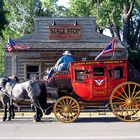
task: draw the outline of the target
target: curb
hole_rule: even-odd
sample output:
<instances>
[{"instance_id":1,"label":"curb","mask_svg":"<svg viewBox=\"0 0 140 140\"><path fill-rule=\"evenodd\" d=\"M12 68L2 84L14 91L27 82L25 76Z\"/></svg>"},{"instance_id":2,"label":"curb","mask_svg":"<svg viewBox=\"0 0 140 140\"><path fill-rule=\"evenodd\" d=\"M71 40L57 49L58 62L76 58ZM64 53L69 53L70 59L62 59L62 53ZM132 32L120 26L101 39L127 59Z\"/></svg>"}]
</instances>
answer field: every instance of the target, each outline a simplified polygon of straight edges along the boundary
<instances>
[{"instance_id":1,"label":"curb","mask_svg":"<svg viewBox=\"0 0 140 140\"><path fill-rule=\"evenodd\" d=\"M99 117L97 116L102 117L104 117L107 116L105 117L109 116L113 116L115 115L111 112L106 112L106 114L100 114L97 112L81 112L79 116L80 117ZM15 116L20 117L33 117L35 113L36 112L15 112ZM43 117L47 117L45 116L50 117L56 118L55 117L54 113L49 114L51 115L43 115ZM0 119L2 117L4 112L0 112Z\"/></svg>"}]
</instances>

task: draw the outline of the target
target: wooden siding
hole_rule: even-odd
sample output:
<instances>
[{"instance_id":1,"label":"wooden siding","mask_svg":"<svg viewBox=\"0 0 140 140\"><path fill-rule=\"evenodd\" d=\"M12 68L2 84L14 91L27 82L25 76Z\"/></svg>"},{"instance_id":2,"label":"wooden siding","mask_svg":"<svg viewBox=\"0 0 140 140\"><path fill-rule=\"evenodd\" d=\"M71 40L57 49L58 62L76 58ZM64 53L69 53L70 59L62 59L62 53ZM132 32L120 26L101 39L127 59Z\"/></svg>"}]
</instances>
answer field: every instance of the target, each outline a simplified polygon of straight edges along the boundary
<instances>
[{"instance_id":1,"label":"wooden siding","mask_svg":"<svg viewBox=\"0 0 140 140\"><path fill-rule=\"evenodd\" d=\"M95 31L96 26L96 22L94 17L37 17L39 18L35 18L35 31L32 33L24 36L15 40L16 45L27 45L31 47L30 49L26 50L18 50L14 53L16 60L16 61L11 57L11 53L7 52L6 50L5 57L5 75L9 76L9 75L17 73L18 78L19 77L20 81L25 80L26 80L26 65L32 65L37 64L39 67L39 72L41 73L47 70L52 66L55 64L59 57L61 57L63 52L66 50L70 50L73 56L76 60L81 60L83 59L92 60L109 44L112 39L110 37L100 34ZM80 24L81 30L81 38L76 40L77 39L70 39L62 40L54 39L49 39L49 26L52 25L53 21L55 21L56 25L59 24L74 24L76 20L79 26ZM124 58L126 57L126 53L125 49L118 40L115 44L116 56L118 58ZM112 57L112 53L108 53L110 54L106 54L101 58L106 58L110 59ZM14 69L15 66L18 67Z\"/></svg>"},{"instance_id":2,"label":"wooden siding","mask_svg":"<svg viewBox=\"0 0 140 140\"><path fill-rule=\"evenodd\" d=\"M11 56L7 56L6 58L5 56L4 62L5 66L4 75L8 77L11 76L12 72L12 57Z\"/></svg>"}]
</instances>

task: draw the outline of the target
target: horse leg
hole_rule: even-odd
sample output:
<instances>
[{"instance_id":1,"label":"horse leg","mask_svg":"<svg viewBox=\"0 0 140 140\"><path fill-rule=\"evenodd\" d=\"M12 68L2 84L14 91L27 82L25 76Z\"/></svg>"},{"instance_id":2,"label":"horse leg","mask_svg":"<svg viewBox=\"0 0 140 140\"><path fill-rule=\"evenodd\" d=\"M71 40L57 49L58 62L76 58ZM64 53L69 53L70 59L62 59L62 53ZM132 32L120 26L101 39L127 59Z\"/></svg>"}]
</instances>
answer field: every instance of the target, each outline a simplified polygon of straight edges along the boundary
<instances>
[{"instance_id":1,"label":"horse leg","mask_svg":"<svg viewBox=\"0 0 140 140\"><path fill-rule=\"evenodd\" d=\"M11 120L11 118L14 118L15 114L14 109L13 100L11 99L10 98L8 110L9 112L8 120Z\"/></svg>"},{"instance_id":2,"label":"horse leg","mask_svg":"<svg viewBox=\"0 0 140 140\"><path fill-rule=\"evenodd\" d=\"M12 113L11 114L12 110L11 112L12 108L12 105L9 105L8 108L9 116L8 117L8 121L12 120L11 119Z\"/></svg>"},{"instance_id":3,"label":"horse leg","mask_svg":"<svg viewBox=\"0 0 140 140\"><path fill-rule=\"evenodd\" d=\"M43 114L41 110L41 109L38 109L38 117L40 120L41 121L42 116L43 118Z\"/></svg>"},{"instance_id":4,"label":"horse leg","mask_svg":"<svg viewBox=\"0 0 140 140\"><path fill-rule=\"evenodd\" d=\"M13 104L11 110L11 116L13 120L15 116L14 106Z\"/></svg>"},{"instance_id":5,"label":"horse leg","mask_svg":"<svg viewBox=\"0 0 140 140\"><path fill-rule=\"evenodd\" d=\"M2 106L3 104L4 114L2 118L2 121L5 121L7 118L7 104L9 101L7 97L8 96L3 95L1 98Z\"/></svg>"},{"instance_id":6,"label":"horse leg","mask_svg":"<svg viewBox=\"0 0 140 140\"><path fill-rule=\"evenodd\" d=\"M15 114L14 110L14 106L13 105L9 105L8 109L9 113L8 120L11 120L11 118L14 119Z\"/></svg>"},{"instance_id":7,"label":"horse leg","mask_svg":"<svg viewBox=\"0 0 140 140\"><path fill-rule=\"evenodd\" d=\"M44 115L40 113L42 113L40 107L41 109L41 107L37 98L37 97L34 96L30 96L30 100L33 105L35 110L34 121L34 122L38 122L41 121L41 117Z\"/></svg>"},{"instance_id":8,"label":"horse leg","mask_svg":"<svg viewBox=\"0 0 140 140\"><path fill-rule=\"evenodd\" d=\"M37 107L35 105L35 110L36 114L34 116L34 122L40 122L43 115L42 111Z\"/></svg>"},{"instance_id":9,"label":"horse leg","mask_svg":"<svg viewBox=\"0 0 140 140\"><path fill-rule=\"evenodd\" d=\"M2 121L5 121L7 118L7 104L3 104L4 112L4 114L2 118Z\"/></svg>"}]
</instances>

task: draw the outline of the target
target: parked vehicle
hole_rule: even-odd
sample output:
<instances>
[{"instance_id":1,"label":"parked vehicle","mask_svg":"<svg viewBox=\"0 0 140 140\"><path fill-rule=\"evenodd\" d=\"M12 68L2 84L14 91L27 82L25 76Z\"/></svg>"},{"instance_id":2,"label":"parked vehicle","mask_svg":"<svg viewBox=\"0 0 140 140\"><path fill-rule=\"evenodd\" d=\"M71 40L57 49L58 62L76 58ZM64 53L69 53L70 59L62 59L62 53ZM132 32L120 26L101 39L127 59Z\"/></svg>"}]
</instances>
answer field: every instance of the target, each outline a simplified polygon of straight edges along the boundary
<instances>
[{"instance_id":1,"label":"parked vehicle","mask_svg":"<svg viewBox=\"0 0 140 140\"><path fill-rule=\"evenodd\" d=\"M75 121L78 117L82 108L93 108L108 107L114 114L118 119L131 122L140 120L140 85L134 82L128 81L128 74L129 76L128 67L128 60L102 60L100 61L77 61L71 63L69 71L65 71L58 73L54 75L49 85L50 87L54 87L58 89L58 98L54 105L54 113L56 117L59 121L67 123Z\"/></svg>"}]
</instances>

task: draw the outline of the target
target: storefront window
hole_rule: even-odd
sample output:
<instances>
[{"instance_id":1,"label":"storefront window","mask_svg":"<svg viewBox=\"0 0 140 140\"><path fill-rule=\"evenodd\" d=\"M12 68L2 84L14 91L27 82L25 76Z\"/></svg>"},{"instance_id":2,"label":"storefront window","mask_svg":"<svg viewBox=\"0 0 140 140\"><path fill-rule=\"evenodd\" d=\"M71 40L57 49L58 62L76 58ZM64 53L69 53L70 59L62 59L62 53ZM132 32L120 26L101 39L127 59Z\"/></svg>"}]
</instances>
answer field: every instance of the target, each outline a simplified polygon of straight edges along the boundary
<instances>
[{"instance_id":1,"label":"storefront window","mask_svg":"<svg viewBox=\"0 0 140 140\"><path fill-rule=\"evenodd\" d=\"M33 66L27 65L27 79L30 79L36 75L40 74L39 73L39 66Z\"/></svg>"}]
</instances>

